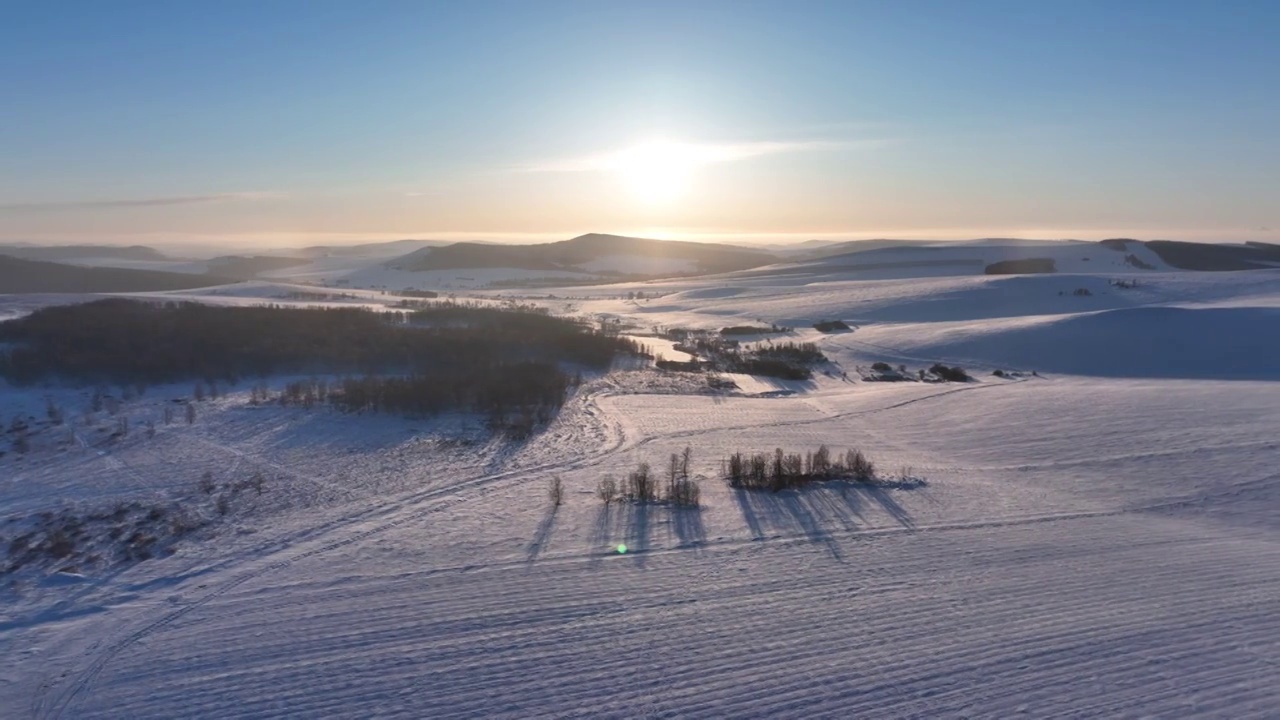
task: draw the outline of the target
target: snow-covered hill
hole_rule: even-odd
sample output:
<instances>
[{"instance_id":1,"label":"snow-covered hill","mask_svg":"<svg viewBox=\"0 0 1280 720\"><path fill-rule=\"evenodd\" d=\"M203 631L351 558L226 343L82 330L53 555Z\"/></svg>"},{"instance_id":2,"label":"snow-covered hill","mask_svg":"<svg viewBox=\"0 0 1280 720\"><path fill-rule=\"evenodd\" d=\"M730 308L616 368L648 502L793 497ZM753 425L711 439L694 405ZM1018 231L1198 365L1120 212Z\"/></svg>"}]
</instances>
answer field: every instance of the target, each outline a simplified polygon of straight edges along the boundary
<instances>
[{"instance_id":1,"label":"snow-covered hill","mask_svg":"<svg viewBox=\"0 0 1280 720\"><path fill-rule=\"evenodd\" d=\"M520 444L492 439L475 418L408 419L252 404L246 384L199 404L194 423L157 421L186 387L155 388L122 404L135 429L156 420L156 434L107 439L119 416L83 417L91 389L3 388L0 398L11 413L38 418L51 398L74 413L76 421L35 432L29 453L0 456L1 535L67 503L86 512L163 498L215 507L200 488L207 472L218 490L261 474L265 490L238 495L225 518L172 554L105 573L9 574L0 593L0 717L1006 717L1017 716L1270 717L1280 702L1274 671L1280 660L1280 445L1280 271L1193 273L1098 265L1117 250L1058 247L1056 274L863 279L864 270L832 267L809 276L783 266L717 276L528 292L520 299L593 318L619 318L639 338L656 326L702 328L774 322L794 329L774 339L816 342L833 363L810 380L785 387L745 376L737 389L709 393L701 377L633 363L586 381L547 430ZM823 444L864 449L886 480L761 493L730 488L720 477L722 460L733 451L812 450ZM596 486L646 461L659 468L687 446L703 493L700 509L600 502ZM937 362L963 365L975 378L968 383L862 382L857 371L875 361L918 368ZM308 301L283 282L151 295L223 302ZM394 303L378 291L336 291L352 295L325 302ZM547 484L558 475L566 490L563 505L549 502ZM822 334L810 325L835 318L852 330Z\"/></svg>"},{"instance_id":2,"label":"snow-covered hill","mask_svg":"<svg viewBox=\"0 0 1280 720\"><path fill-rule=\"evenodd\" d=\"M812 278L834 275L854 276L860 279L887 279L985 274L990 266L1017 261L1038 260L1052 261L1052 271L1062 273L1101 273L1140 272L1172 269L1155 253L1139 242L1107 244L1077 241L1034 241L997 239L966 242L902 243L827 256L817 260L803 261L781 268L770 268L759 272L770 273L781 271Z\"/></svg>"},{"instance_id":3,"label":"snow-covered hill","mask_svg":"<svg viewBox=\"0 0 1280 720\"><path fill-rule=\"evenodd\" d=\"M259 252L254 256L188 260L79 256L70 262L88 266L159 270L379 290L430 290L450 292L490 288L547 287L560 283L576 285L721 274L738 281L766 277L790 284L809 284L825 280L889 280L1045 271L1061 274L1129 274L1238 267L1272 267L1273 245L1237 246L1119 240L1098 242L1001 239L944 242L892 240L834 243L815 251L804 246L771 255L759 250L711 243L672 242L591 233L568 241L530 245L508 245L417 240Z\"/></svg>"}]
</instances>

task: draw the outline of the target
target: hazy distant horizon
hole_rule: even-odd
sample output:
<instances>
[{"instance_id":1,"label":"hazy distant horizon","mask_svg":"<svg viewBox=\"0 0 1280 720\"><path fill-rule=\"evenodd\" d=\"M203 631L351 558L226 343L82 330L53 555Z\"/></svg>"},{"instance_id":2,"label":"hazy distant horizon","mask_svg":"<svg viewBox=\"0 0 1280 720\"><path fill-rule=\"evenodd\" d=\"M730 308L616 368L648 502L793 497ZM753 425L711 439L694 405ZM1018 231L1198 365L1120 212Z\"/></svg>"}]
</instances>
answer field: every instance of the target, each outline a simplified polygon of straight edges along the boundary
<instances>
[{"instance_id":1,"label":"hazy distant horizon","mask_svg":"<svg viewBox=\"0 0 1280 720\"><path fill-rule=\"evenodd\" d=\"M1178 236L1170 234L1150 234L1119 230L1082 232L1069 235L1051 235L1046 230L1034 234L997 232L975 234L939 233L935 235L880 233L785 233L763 234L737 233L681 233L649 229L615 231L603 229L549 233L526 233L522 234L429 232L400 234L339 233L297 235L285 233L242 236L184 236L165 234L142 234L122 237L100 236L43 238L38 239L0 238L0 245L65 246L84 245L123 246L143 246L192 252L207 252L301 248L315 246L342 246L402 241L453 242L477 242L518 245L563 241L588 234L601 234L664 240L714 243L751 246L775 246L800 245L811 242L834 243L848 241L970 242L988 240L1053 241L1068 242L1075 241L1094 242L1111 238L1219 243L1240 243L1251 242L1280 243L1280 235L1266 235L1237 237L1215 236Z\"/></svg>"},{"instance_id":2,"label":"hazy distant horizon","mask_svg":"<svg viewBox=\"0 0 1280 720\"><path fill-rule=\"evenodd\" d=\"M650 237L772 243L811 239L1031 237L1097 239L1118 236L1213 241L1275 240L1280 226L1280 95L1270 91L1280 59L1280 4L1165 2L1023 4L993 1L897 3L886 2L742 3L729 1L625 3L539 2L420 3L386 3L18 4L0 27L0 86L9 99L0 144L0 238L41 243L216 243L223 247L292 246L415 237L520 242L568 238L592 230Z\"/></svg>"}]
</instances>

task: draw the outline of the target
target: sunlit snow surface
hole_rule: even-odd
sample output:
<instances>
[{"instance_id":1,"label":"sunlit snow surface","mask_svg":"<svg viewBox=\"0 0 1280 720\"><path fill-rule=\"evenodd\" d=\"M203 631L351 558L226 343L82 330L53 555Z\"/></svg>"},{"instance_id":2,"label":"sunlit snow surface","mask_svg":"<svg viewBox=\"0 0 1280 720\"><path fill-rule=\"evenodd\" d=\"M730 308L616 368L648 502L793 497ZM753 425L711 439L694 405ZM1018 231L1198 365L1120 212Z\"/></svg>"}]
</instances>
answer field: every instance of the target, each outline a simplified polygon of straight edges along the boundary
<instances>
[{"instance_id":1,"label":"sunlit snow surface","mask_svg":"<svg viewBox=\"0 0 1280 720\"><path fill-rule=\"evenodd\" d=\"M522 293L560 311L620 318L640 337L659 327L717 328L764 322L795 328L780 339L817 342L834 362L804 384L743 377L736 391L709 392L698 375L662 374L635 362L587 382L549 429L521 446L492 441L473 417L420 421L248 404L248 387L202 404L199 418L103 445L83 423L42 431L28 457L0 457L0 510L5 523L66 504L88 507L129 497L190 497L204 472L231 478L259 470L269 478L266 492L173 556L82 577L5 576L0 613L0 715L5 718L364 717L1273 717L1280 704L1280 381L1280 273L1127 273L889 279L762 273ZM869 486L852 483L774 494L733 491L719 479L721 459L733 451L805 450L863 448L885 474L926 480ZM687 445L702 483L701 511L600 503L597 482L647 461L658 469ZM877 360L917 369L937 361L964 365L977 380L968 384L864 383L858 372ZM80 389L9 389L0 398L6 415L43 413L46 393L77 410L88 401ZM282 300L271 283L163 295L234 303ZM189 387L153 388L126 406L136 428ZM558 474L567 488L562 506L549 503L546 483ZM822 335L810 325L842 319L854 330ZM3 298L0 313L29 311L33 299ZM389 300L372 291L339 302L375 306ZM1109 284L1136 275L1137 289Z\"/></svg>"}]
</instances>

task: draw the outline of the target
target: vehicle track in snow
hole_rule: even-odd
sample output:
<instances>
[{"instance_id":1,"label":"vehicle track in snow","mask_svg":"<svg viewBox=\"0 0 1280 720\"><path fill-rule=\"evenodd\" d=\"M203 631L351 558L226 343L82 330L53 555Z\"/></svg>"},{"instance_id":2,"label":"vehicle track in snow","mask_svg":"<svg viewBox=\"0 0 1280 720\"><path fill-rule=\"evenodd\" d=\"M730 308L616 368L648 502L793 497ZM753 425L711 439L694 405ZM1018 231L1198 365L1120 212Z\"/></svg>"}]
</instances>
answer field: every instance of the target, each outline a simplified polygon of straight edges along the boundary
<instances>
[{"instance_id":1,"label":"vehicle track in snow","mask_svg":"<svg viewBox=\"0 0 1280 720\"><path fill-rule=\"evenodd\" d=\"M381 715L391 717L668 716L1010 715L1020 707L1033 714L1168 714L1192 697L1203 713L1260 717L1276 693L1269 679L1277 644L1250 640L1275 636L1280 547L1200 532L1178 521L1121 511L1113 514L1072 514L884 533L879 543L859 543L855 533L841 539L849 564L799 540L726 544L701 554L688 550L652 551L642 566L621 555L584 575L582 557L538 564L536 573L518 563L481 568L361 577L337 584L287 585L222 596L212 613L176 629L178 637L130 656L122 681L140 687L158 682L150 696L127 688L84 716L185 712L199 716L296 717ZM270 633L285 618L292 626L286 634ZM261 636L248 646L230 639Z\"/></svg>"},{"instance_id":2,"label":"vehicle track in snow","mask_svg":"<svg viewBox=\"0 0 1280 720\"><path fill-rule=\"evenodd\" d=\"M688 432L677 431L629 443L624 425L611 422L608 413L600 413L599 401L608 395L594 395L585 399L585 412L608 426L611 445L592 455L567 463L550 463L475 477L449 486L402 494L387 502L377 502L338 519L290 533L199 572L234 572L234 568L248 563L257 566L223 582L211 591L135 631L98 652L89 665L51 703L43 696L36 698L34 714L38 717L59 717L92 686L93 681L113 658L126 648L159 631L194 610L252 579L277 571L299 561L341 548L495 492L504 486L540 473L561 472L588 467L622 450L632 450L659 440L690 437L725 429ZM968 385L894 403L881 407L855 410L821 418L777 423L767 427L805 425L886 411L960 392L968 392L988 387L1008 387L1012 382L1000 385ZM304 544L318 545L277 560L271 558L295 549ZM351 530L339 538L325 542L326 536Z\"/></svg>"},{"instance_id":3,"label":"vehicle track in snow","mask_svg":"<svg viewBox=\"0 0 1280 720\"><path fill-rule=\"evenodd\" d=\"M60 718L76 699L90 687L94 679L119 652L151 635L208 602L250 580L281 569L301 560L346 546L494 492L501 486L540 472L560 471L587 466L615 452L625 439L619 432L613 432L616 443L593 455L568 463L556 463L512 470L471 478L445 487L404 493L388 502L375 502L341 518L275 538L268 543L197 573L202 575L210 570L230 572L247 558L258 567L229 579L199 598L147 624L97 653L93 661L52 701L43 695L34 699L33 716ZM372 522L371 527L356 530L336 540L324 542L325 536ZM290 551L305 543L321 543L315 547L272 561L273 556ZM587 398L587 405L595 407L596 398Z\"/></svg>"}]
</instances>

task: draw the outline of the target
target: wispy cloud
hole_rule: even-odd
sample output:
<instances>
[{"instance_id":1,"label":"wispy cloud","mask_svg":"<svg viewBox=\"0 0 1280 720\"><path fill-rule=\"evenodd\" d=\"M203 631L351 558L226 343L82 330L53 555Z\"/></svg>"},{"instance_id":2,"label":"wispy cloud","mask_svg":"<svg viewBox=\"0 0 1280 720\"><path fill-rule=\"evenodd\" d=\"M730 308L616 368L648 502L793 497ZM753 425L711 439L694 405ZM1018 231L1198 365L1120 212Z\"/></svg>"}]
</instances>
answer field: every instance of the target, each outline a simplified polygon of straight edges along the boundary
<instances>
[{"instance_id":1,"label":"wispy cloud","mask_svg":"<svg viewBox=\"0 0 1280 720\"><path fill-rule=\"evenodd\" d=\"M97 200L83 200L11 203L0 204L0 211L45 211L87 209L154 207L207 204L227 202L268 200L283 197L282 193L254 192L240 192L203 195Z\"/></svg>"},{"instance_id":2,"label":"wispy cloud","mask_svg":"<svg viewBox=\"0 0 1280 720\"><path fill-rule=\"evenodd\" d=\"M717 144L652 141L614 151L572 158L546 161L518 168L516 172L535 173L573 173L617 170L633 165L636 161L655 154L662 155L689 166L701 166L742 160L769 155L851 147L858 143L831 141L771 141Z\"/></svg>"}]
</instances>

